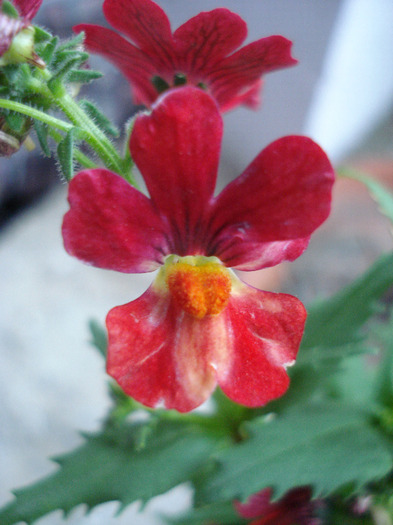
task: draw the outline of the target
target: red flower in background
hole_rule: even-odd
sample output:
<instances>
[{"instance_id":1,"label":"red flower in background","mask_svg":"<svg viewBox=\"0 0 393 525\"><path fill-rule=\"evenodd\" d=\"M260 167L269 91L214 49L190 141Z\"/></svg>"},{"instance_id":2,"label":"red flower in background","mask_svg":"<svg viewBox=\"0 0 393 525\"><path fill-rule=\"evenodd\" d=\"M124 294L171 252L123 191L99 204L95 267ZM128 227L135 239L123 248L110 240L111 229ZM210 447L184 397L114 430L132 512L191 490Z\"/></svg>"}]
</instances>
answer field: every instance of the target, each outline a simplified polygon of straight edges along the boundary
<instances>
[{"instance_id":1,"label":"red flower in background","mask_svg":"<svg viewBox=\"0 0 393 525\"><path fill-rule=\"evenodd\" d=\"M273 503L270 502L272 492L270 488L265 489L250 497L246 503L234 502L235 509L241 517L252 520L249 525L321 525L320 519L316 517L316 511L321 504L320 500L311 501L312 492L310 487L299 487L289 491L279 500Z\"/></svg>"},{"instance_id":2,"label":"red flower in background","mask_svg":"<svg viewBox=\"0 0 393 525\"><path fill-rule=\"evenodd\" d=\"M64 217L63 234L66 251L84 261L98 267L124 272L146 272L161 268L152 285L139 299L111 310L107 317L109 340L107 369L127 394L148 406L164 405L185 412L198 406L207 399L218 383L226 395L236 402L252 407L262 405L284 393L290 384L285 368L294 362L301 339L306 315L303 305L295 297L256 290L241 282L228 267L246 270L255 270L297 258L306 248L310 235L328 217L334 173L326 155L314 142L305 137L292 136L279 139L262 151L243 173L215 198L214 194L222 134L222 119L214 100L202 90L190 86L168 92L160 99L151 114L141 114L136 119L130 143L132 156L144 178L150 198L138 191L119 176L105 169L83 170L71 182L69 188L70 211Z\"/></svg>"},{"instance_id":3,"label":"red flower in background","mask_svg":"<svg viewBox=\"0 0 393 525\"><path fill-rule=\"evenodd\" d=\"M290 54L291 41L279 36L263 38L237 50L246 38L247 26L238 15L222 8L200 13L181 26L172 34L169 21L163 10L151 0L105 0L103 6L104 14L111 25L131 41L126 40L115 31L95 25L81 24L74 28L75 32L85 31L85 45L89 51L104 56L120 69L132 86L136 103L150 106L157 98L159 93L170 87L186 84L205 87L217 101L222 112L242 104L255 108L258 104L261 85L261 76L271 71L292 65L297 62Z\"/></svg>"}]
</instances>

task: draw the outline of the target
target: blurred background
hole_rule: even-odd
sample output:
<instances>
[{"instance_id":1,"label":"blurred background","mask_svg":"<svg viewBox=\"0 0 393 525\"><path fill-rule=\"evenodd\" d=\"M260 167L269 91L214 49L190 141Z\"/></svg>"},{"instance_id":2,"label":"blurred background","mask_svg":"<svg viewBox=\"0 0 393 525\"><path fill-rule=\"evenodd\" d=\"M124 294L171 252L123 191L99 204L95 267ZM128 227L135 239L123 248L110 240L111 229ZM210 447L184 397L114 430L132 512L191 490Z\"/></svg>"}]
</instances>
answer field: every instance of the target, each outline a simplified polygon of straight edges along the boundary
<instances>
[{"instance_id":1,"label":"blurred background","mask_svg":"<svg viewBox=\"0 0 393 525\"><path fill-rule=\"evenodd\" d=\"M0 160L0 273L1 277L0 354L0 505L12 499L10 490L31 482L57 468L46 458L68 451L82 441L78 432L97 429L109 406L103 360L89 343L88 320L93 319L103 322L110 307L128 302L141 294L151 282L152 275L123 275L84 266L64 253L60 231L62 216L67 209L65 185L60 182L54 162L43 157L38 150L28 152L22 148L18 154ZM156 0L167 13L174 29L199 12L225 6L236 12L248 23L250 41L274 34L281 34L294 42L293 54L299 61L298 66L266 75L261 108L256 112L242 108L226 114L219 186L239 175L263 147L280 136L292 134L308 134L325 149L335 166L350 166L369 174L393 188L393 3L389 0L265 0L199 0L195 2L180 0ZM308 304L315 298L332 294L360 274L382 253L392 248L389 225L360 184L350 180L339 180L335 189L332 215L314 236L307 252L296 262L241 276L259 288L292 293ZM39 525L93 525L160 525L159 513L185 509L191 497L187 489L181 488L159 498L138 515L138 504L131 505L118 519L113 517L117 507L115 502L100 506L87 516L79 507L64 521L57 512L39 521ZM134 111L128 84L112 66L92 56L91 66L105 72L104 78L85 88L81 95L94 101L122 127ZM81 22L104 24L101 0L45 0L35 22L66 38L71 37L71 26Z\"/></svg>"}]
</instances>

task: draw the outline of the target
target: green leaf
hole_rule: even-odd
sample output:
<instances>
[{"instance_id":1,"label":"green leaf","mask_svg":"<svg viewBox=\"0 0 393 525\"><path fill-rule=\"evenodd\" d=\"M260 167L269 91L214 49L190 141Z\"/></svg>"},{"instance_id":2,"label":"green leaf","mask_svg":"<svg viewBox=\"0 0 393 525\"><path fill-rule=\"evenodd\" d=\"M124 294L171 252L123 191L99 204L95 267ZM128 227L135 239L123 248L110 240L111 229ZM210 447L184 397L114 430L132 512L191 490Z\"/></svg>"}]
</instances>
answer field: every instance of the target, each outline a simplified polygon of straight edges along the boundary
<instances>
[{"instance_id":1,"label":"green leaf","mask_svg":"<svg viewBox=\"0 0 393 525\"><path fill-rule=\"evenodd\" d=\"M94 320L89 321L89 326L92 337L92 343L99 351L102 356L106 359L108 340L106 331L101 325L101 324Z\"/></svg>"},{"instance_id":2,"label":"green leaf","mask_svg":"<svg viewBox=\"0 0 393 525\"><path fill-rule=\"evenodd\" d=\"M48 143L48 126L45 124L37 120L34 120L34 126L37 137L43 152L46 157L51 157L51 152Z\"/></svg>"},{"instance_id":3,"label":"green leaf","mask_svg":"<svg viewBox=\"0 0 393 525\"><path fill-rule=\"evenodd\" d=\"M62 173L63 173L67 181L71 180L73 176L73 161L74 145L73 130L71 129L65 136L62 141L58 145L57 150L58 158Z\"/></svg>"},{"instance_id":4,"label":"green leaf","mask_svg":"<svg viewBox=\"0 0 393 525\"><path fill-rule=\"evenodd\" d=\"M393 315L386 325L379 324L374 332L381 349L381 354L374 385L374 397L377 402L389 409L392 417L392 424L393 422L393 334ZM393 423L390 430L393 431Z\"/></svg>"},{"instance_id":5,"label":"green leaf","mask_svg":"<svg viewBox=\"0 0 393 525\"><path fill-rule=\"evenodd\" d=\"M190 510L189 512L177 518L167 518L166 520L169 525L192 525L213 524L238 525L244 523L249 523L249 521L244 520L236 513L232 502L218 502L213 504Z\"/></svg>"},{"instance_id":6,"label":"green leaf","mask_svg":"<svg viewBox=\"0 0 393 525\"><path fill-rule=\"evenodd\" d=\"M365 185L369 192L376 202L382 214L384 214L393 223L393 196L391 192L376 180L362 173L360 173L355 170L347 168L343 168L339 170L339 175L356 180Z\"/></svg>"},{"instance_id":7,"label":"green leaf","mask_svg":"<svg viewBox=\"0 0 393 525\"><path fill-rule=\"evenodd\" d=\"M67 79L70 82L82 84L90 83L92 81L101 78L104 74L99 71L85 69L79 70L81 69L70 70Z\"/></svg>"},{"instance_id":8,"label":"green leaf","mask_svg":"<svg viewBox=\"0 0 393 525\"><path fill-rule=\"evenodd\" d=\"M114 137L118 137L120 133L117 127L93 104L86 99L80 101L79 105L100 128L103 132L108 134Z\"/></svg>"},{"instance_id":9,"label":"green leaf","mask_svg":"<svg viewBox=\"0 0 393 525\"><path fill-rule=\"evenodd\" d=\"M19 14L17 10L10 1L6 0L3 0L3 1L0 7L1 7L1 12L12 18L18 18Z\"/></svg>"},{"instance_id":10,"label":"green leaf","mask_svg":"<svg viewBox=\"0 0 393 525\"><path fill-rule=\"evenodd\" d=\"M11 130L17 133L21 132L24 126L26 121L26 117L18 113L14 112L10 112L6 117L6 121Z\"/></svg>"},{"instance_id":11,"label":"green leaf","mask_svg":"<svg viewBox=\"0 0 393 525\"><path fill-rule=\"evenodd\" d=\"M346 345L356 344L364 338L361 330L366 321L376 312L376 303L393 285L393 253L384 255L367 271L350 285L339 292L330 299L316 303L309 308L305 332L301 347L301 352L315 347L321 350L320 355L327 355Z\"/></svg>"},{"instance_id":12,"label":"green leaf","mask_svg":"<svg viewBox=\"0 0 393 525\"><path fill-rule=\"evenodd\" d=\"M293 487L304 485L312 485L316 495L327 495L346 485L351 484L353 488L362 486L371 481L386 475L392 467L392 452L383 435L372 426L370 413L348 404L328 402L295 407L284 414L271 419L259 418L244 426L249 433L249 439L241 444L226 449L217 455L219 467L206 483L199 495L201 501L232 500L237 498L243 500L266 487L272 487L278 498Z\"/></svg>"},{"instance_id":13,"label":"green leaf","mask_svg":"<svg viewBox=\"0 0 393 525\"><path fill-rule=\"evenodd\" d=\"M43 50L40 55L43 60L48 64L50 64L52 60L58 41L58 37L56 36L55 36L46 44Z\"/></svg>"},{"instance_id":14,"label":"green leaf","mask_svg":"<svg viewBox=\"0 0 393 525\"><path fill-rule=\"evenodd\" d=\"M34 40L36 44L41 44L39 43L45 42L51 39L52 35L40 27L36 26L34 27L35 31Z\"/></svg>"},{"instance_id":15,"label":"green leaf","mask_svg":"<svg viewBox=\"0 0 393 525\"><path fill-rule=\"evenodd\" d=\"M196 427L172 421L151 422L142 424L133 423L106 430L103 434L87 437L85 444L71 453L56 460L60 467L54 474L31 486L15 492L16 499L0 510L0 525L10 525L21 521L30 524L42 516L60 508L66 513L78 505L85 503L89 509L106 501L119 501L121 508L137 500L144 502L157 495L165 492L191 478L205 462L215 447L215 440L200 433ZM141 446L141 433L149 425L150 431Z\"/></svg>"}]
</instances>

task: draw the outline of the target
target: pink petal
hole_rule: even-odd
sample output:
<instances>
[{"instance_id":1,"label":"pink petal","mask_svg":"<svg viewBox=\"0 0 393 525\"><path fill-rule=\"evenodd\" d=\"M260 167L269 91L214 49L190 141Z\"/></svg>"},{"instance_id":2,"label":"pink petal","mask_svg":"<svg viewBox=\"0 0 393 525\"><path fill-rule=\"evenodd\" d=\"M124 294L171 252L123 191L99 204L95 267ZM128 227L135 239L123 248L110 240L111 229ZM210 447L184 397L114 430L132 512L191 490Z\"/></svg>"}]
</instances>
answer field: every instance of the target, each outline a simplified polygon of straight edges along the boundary
<instances>
[{"instance_id":1,"label":"pink petal","mask_svg":"<svg viewBox=\"0 0 393 525\"><path fill-rule=\"evenodd\" d=\"M244 21L236 14L224 8L220 8L207 12L203 12L192 18L176 30L174 34L178 58L178 65L184 73L204 74L206 67L216 64L233 51L243 42L247 35L247 27Z\"/></svg>"},{"instance_id":2,"label":"pink petal","mask_svg":"<svg viewBox=\"0 0 393 525\"><path fill-rule=\"evenodd\" d=\"M169 91L160 99L151 114L138 116L135 122L130 144L132 156L143 176L155 207L170 220L175 242L172 253L183 255L203 254L206 235L204 217L206 217L214 190L218 165L222 132L222 119L214 100L206 93L200 89L192 87L185 87Z\"/></svg>"},{"instance_id":3,"label":"pink petal","mask_svg":"<svg viewBox=\"0 0 393 525\"><path fill-rule=\"evenodd\" d=\"M209 357L216 345L215 332L212 328L214 318L196 319L179 310L171 300L167 292L163 292L153 284L139 299L125 305L114 308L109 313L106 321L109 337L107 371L119 384L126 393L145 405L152 407L163 405L167 408L173 408L181 412L187 412L198 406L206 400L216 385L215 373Z\"/></svg>"},{"instance_id":4,"label":"pink petal","mask_svg":"<svg viewBox=\"0 0 393 525\"><path fill-rule=\"evenodd\" d=\"M169 21L165 13L157 4L150 0L105 0L103 7L104 13L108 21L116 30L120 31L140 47L142 51L152 58L156 63L167 68L172 68L174 55L173 50L174 45Z\"/></svg>"},{"instance_id":5,"label":"pink petal","mask_svg":"<svg viewBox=\"0 0 393 525\"><path fill-rule=\"evenodd\" d=\"M41 6L43 0L12 0L13 3L18 10L20 16L26 17L30 20L35 16Z\"/></svg>"},{"instance_id":6,"label":"pink petal","mask_svg":"<svg viewBox=\"0 0 393 525\"><path fill-rule=\"evenodd\" d=\"M0 11L0 57L9 49L15 36L22 30L30 26L28 20L10 17Z\"/></svg>"},{"instance_id":7,"label":"pink petal","mask_svg":"<svg viewBox=\"0 0 393 525\"><path fill-rule=\"evenodd\" d=\"M269 72L296 64L297 62L291 55L291 42L282 36L270 36L251 43L242 48L232 55L224 59L219 65L209 72L210 87L214 96L217 100L220 106L227 106L233 99L255 87L255 83L259 80L261 76Z\"/></svg>"},{"instance_id":8,"label":"pink petal","mask_svg":"<svg viewBox=\"0 0 393 525\"><path fill-rule=\"evenodd\" d=\"M153 207L150 200L119 176L105 169L93 169L80 172L71 181L69 187L69 196L70 210L65 214L62 230L65 248L68 253L94 266L124 272L147 272L156 269L167 255L166 228L165 224Z\"/></svg>"},{"instance_id":9,"label":"pink petal","mask_svg":"<svg viewBox=\"0 0 393 525\"><path fill-rule=\"evenodd\" d=\"M243 174L228 185L216 199L212 212L211 232L215 232L207 253L216 256L232 267L236 258L235 266L244 269L252 269L250 263L255 264L254 269L266 266L266 255L273 247L261 246L261 261L254 260L257 252L252 246L264 243L273 243L275 263L280 261L279 250L283 250L281 260L293 260L293 250L299 250L299 256L305 239L328 217L330 210L332 185L334 181L334 171L326 155L320 147L307 137L289 136L277 140L260 153ZM294 246L280 241L297 241ZM288 258L288 249L291 254Z\"/></svg>"},{"instance_id":10,"label":"pink petal","mask_svg":"<svg viewBox=\"0 0 393 525\"><path fill-rule=\"evenodd\" d=\"M241 284L238 292L234 292L224 313L227 318L227 322L231 325L232 345L230 368L224 369L217 368L217 377L219 385L225 394L235 402L251 407L261 406L284 394L289 385L289 379L285 368L293 363L297 354L303 332L306 315L305 309L301 302L292 296L260 291L245 285Z\"/></svg>"},{"instance_id":11,"label":"pink petal","mask_svg":"<svg viewBox=\"0 0 393 525\"><path fill-rule=\"evenodd\" d=\"M89 52L97 53L104 57L120 69L120 70L132 85L135 103L142 104L151 105L157 97L157 93L151 81L152 78L157 74L156 69L150 58L137 48L115 32L109 29L95 25L85 24L79 24L72 29L77 33L85 32L84 44Z\"/></svg>"}]
</instances>

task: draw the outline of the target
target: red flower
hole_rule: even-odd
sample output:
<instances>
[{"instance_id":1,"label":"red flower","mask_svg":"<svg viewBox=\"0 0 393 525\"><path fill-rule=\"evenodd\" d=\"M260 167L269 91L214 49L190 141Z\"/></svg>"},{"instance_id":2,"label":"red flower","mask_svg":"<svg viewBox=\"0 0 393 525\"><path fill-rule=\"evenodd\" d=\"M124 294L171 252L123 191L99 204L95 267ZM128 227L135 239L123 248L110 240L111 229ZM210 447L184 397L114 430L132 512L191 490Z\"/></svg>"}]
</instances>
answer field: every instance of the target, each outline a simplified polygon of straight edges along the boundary
<instances>
[{"instance_id":1,"label":"red flower","mask_svg":"<svg viewBox=\"0 0 393 525\"><path fill-rule=\"evenodd\" d=\"M5 65L9 63L30 62L40 67L44 65L41 59L35 54L33 49L34 41L34 31L30 23L42 4L42 0L14 0L13 3L17 9L21 18L13 18L8 16L0 11L0 65ZM9 51L10 56L2 58ZM14 48L11 56L11 48L12 43Z\"/></svg>"},{"instance_id":2,"label":"red flower","mask_svg":"<svg viewBox=\"0 0 393 525\"><path fill-rule=\"evenodd\" d=\"M104 169L83 170L71 181L69 189L70 210L64 218L63 233L66 251L84 261L99 267L125 272L147 272L160 268L154 283L139 299L111 310L107 317L109 340L107 371L115 378L126 393L148 406L164 405L185 412L203 403L218 383L231 400L249 406L259 406L285 393L289 383L285 368L294 362L302 334L306 314L303 305L293 296L259 291L242 283L227 267L254 270L297 258L306 248L310 235L329 215L333 170L324 152L308 138L295 136L279 139L261 152L245 171L215 198L214 193L222 132L222 119L213 98L198 88L184 87L169 92L161 98L150 115L142 114L137 117L130 143L133 159L143 175L150 197L145 196L117 175Z\"/></svg>"},{"instance_id":3,"label":"red flower","mask_svg":"<svg viewBox=\"0 0 393 525\"><path fill-rule=\"evenodd\" d=\"M280 36L273 36L256 41L236 51L245 39L247 34L247 27L244 21L236 14L222 8L200 13L181 26L172 34L169 21L163 10L151 0L105 0L103 7L104 13L109 23L118 31L126 36L133 44L112 30L95 25L81 24L73 29L78 32L84 31L86 35L85 44L89 51L100 54L115 64L126 77L132 86L136 103L150 106L157 98L159 93L170 87L187 84L206 87L219 104L221 112L242 104L255 108L259 102L259 93L261 86L261 76L268 72L297 63L290 55L291 42Z\"/></svg>"},{"instance_id":4,"label":"red flower","mask_svg":"<svg viewBox=\"0 0 393 525\"><path fill-rule=\"evenodd\" d=\"M281 499L274 503L270 503L272 491L268 488L263 490L258 493L253 495L246 503L234 502L235 509L242 518L249 519L258 518L250 522L250 525L320 525L321 521L316 516L317 509L320 505L320 500L311 501L312 492L310 487L298 487L287 492Z\"/></svg>"}]
</instances>

